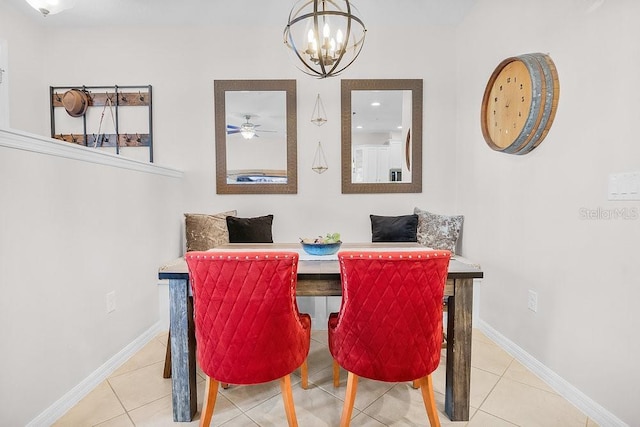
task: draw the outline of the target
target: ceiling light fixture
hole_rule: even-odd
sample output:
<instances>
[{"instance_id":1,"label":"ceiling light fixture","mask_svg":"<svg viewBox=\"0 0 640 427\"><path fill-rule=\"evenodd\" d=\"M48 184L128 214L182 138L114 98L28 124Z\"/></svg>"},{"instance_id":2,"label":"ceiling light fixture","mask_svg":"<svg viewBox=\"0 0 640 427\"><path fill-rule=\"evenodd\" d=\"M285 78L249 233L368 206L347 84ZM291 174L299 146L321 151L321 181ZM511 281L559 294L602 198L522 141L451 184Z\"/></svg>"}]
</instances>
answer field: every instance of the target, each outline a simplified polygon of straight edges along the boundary
<instances>
[{"instance_id":1,"label":"ceiling light fixture","mask_svg":"<svg viewBox=\"0 0 640 427\"><path fill-rule=\"evenodd\" d=\"M244 123L246 124L242 124L240 128L240 132L241 136L245 139L252 139L255 135L256 134L255 129L253 125L249 123Z\"/></svg>"},{"instance_id":2,"label":"ceiling light fixture","mask_svg":"<svg viewBox=\"0 0 640 427\"><path fill-rule=\"evenodd\" d=\"M366 33L366 29L362 20L356 16L357 10L349 0L299 0L291 10L288 23L284 31L284 42L299 61L298 67L307 74L323 78L337 75L353 63L360 53L364 43Z\"/></svg>"},{"instance_id":3,"label":"ceiling light fixture","mask_svg":"<svg viewBox=\"0 0 640 427\"><path fill-rule=\"evenodd\" d=\"M254 124L249 122L249 121L251 117L250 115L245 115L244 117L246 121L245 123L242 123L239 130L241 135L244 139L252 139L256 134L256 129Z\"/></svg>"},{"instance_id":4,"label":"ceiling light fixture","mask_svg":"<svg viewBox=\"0 0 640 427\"><path fill-rule=\"evenodd\" d=\"M40 12L44 17L51 15L56 14L64 10L72 8L75 4L75 0L26 0L29 5Z\"/></svg>"}]
</instances>

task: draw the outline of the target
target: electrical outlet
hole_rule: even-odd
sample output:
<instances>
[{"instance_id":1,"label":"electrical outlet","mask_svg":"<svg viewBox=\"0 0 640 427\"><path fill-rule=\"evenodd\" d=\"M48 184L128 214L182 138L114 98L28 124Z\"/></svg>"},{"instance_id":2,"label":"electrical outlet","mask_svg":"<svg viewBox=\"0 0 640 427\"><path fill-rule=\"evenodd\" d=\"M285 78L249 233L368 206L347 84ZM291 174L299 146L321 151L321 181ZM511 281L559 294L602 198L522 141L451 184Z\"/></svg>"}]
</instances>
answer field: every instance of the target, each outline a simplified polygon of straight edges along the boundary
<instances>
[{"instance_id":1,"label":"electrical outlet","mask_svg":"<svg viewBox=\"0 0 640 427\"><path fill-rule=\"evenodd\" d=\"M106 294L106 307L107 313L110 313L116 310L116 298L115 291L112 291Z\"/></svg>"},{"instance_id":2,"label":"electrical outlet","mask_svg":"<svg viewBox=\"0 0 640 427\"><path fill-rule=\"evenodd\" d=\"M533 312L537 312L538 300L537 293L532 290L528 290L527 308Z\"/></svg>"}]
</instances>

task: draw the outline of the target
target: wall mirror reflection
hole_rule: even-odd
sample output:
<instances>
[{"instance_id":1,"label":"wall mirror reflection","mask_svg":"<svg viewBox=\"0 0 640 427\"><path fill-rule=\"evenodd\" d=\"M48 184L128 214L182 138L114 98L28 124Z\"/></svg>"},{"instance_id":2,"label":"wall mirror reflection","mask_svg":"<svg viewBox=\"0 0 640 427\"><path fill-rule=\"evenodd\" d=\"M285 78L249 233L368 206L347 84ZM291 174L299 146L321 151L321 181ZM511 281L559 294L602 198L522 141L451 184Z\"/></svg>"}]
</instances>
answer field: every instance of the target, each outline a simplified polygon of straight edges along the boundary
<instances>
[{"instance_id":1,"label":"wall mirror reflection","mask_svg":"<svg viewBox=\"0 0 640 427\"><path fill-rule=\"evenodd\" d=\"M216 162L216 186L218 194L252 194L297 193L297 141L296 84L295 80L215 80L214 85L215 112Z\"/></svg>"},{"instance_id":2,"label":"wall mirror reflection","mask_svg":"<svg viewBox=\"0 0 640 427\"><path fill-rule=\"evenodd\" d=\"M342 80L341 92L342 114L342 193L367 193L422 192L422 80L418 79L404 80Z\"/></svg>"}]
</instances>

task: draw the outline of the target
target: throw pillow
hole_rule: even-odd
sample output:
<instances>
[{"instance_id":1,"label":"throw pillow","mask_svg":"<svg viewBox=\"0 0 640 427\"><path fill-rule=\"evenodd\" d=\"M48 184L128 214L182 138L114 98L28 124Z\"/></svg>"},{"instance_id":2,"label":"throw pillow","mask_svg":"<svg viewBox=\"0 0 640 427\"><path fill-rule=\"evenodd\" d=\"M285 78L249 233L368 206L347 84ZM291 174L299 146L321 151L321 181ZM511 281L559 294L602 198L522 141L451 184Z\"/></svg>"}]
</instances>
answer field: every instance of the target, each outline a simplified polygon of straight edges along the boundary
<instances>
[{"instance_id":1,"label":"throw pillow","mask_svg":"<svg viewBox=\"0 0 640 427\"><path fill-rule=\"evenodd\" d=\"M272 228L273 214L264 216L251 218L241 218L229 215L226 219L230 243L273 243L272 234Z\"/></svg>"},{"instance_id":2,"label":"throw pillow","mask_svg":"<svg viewBox=\"0 0 640 427\"><path fill-rule=\"evenodd\" d=\"M185 224L186 246L186 251L204 251L229 242L229 237L225 218L230 215L235 215L238 213L234 210L211 215L203 214L185 213Z\"/></svg>"},{"instance_id":3,"label":"throw pillow","mask_svg":"<svg viewBox=\"0 0 640 427\"><path fill-rule=\"evenodd\" d=\"M416 207L413 212L418 215L417 241L423 245L435 249L448 250L455 253L458 238L463 224L464 216L460 215L450 216L431 213Z\"/></svg>"},{"instance_id":4,"label":"throw pillow","mask_svg":"<svg viewBox=\"0 0 640 427\"><path fill-rule=\"evenodd\" d=\"M391 216L384 216L370 215L372 234L372 242L417 242L417 237L418 215Z\"/></svg>"}]
</instances>

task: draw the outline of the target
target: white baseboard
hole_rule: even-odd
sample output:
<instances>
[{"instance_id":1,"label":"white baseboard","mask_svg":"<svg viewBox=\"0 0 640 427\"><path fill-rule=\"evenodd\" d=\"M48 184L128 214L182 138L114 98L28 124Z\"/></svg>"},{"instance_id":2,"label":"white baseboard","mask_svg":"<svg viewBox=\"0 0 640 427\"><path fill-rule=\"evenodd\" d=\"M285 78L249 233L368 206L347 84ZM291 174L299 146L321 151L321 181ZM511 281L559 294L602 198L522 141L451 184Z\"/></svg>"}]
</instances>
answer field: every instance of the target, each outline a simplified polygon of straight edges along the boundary
<instances>
[{"instance_id":1,"label":"white baseboard","mask_svg":"<svg viewBox=\"0 0 640 427\"><path fill-rule=\"evenodd\" d=\"M151 327L92 373L48 408L27 424L27 427L31 427L50 426L107 378L112 373L162 331L160 321Z\"/></svg>"},{"instance_id":2,"label":"white baseboard","mask_svg":"<svg viewBox=\"0 0 640 427\"><path fill-rule=\"evenodd\" d=\"M600 426L603 427L629 427L628 425L575 387L497 331L484 321L479 319L475 326L508 353L514 357L528 369L542 379L560 395L571 403Z\"/></svg>"}]
</instances>

